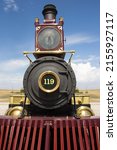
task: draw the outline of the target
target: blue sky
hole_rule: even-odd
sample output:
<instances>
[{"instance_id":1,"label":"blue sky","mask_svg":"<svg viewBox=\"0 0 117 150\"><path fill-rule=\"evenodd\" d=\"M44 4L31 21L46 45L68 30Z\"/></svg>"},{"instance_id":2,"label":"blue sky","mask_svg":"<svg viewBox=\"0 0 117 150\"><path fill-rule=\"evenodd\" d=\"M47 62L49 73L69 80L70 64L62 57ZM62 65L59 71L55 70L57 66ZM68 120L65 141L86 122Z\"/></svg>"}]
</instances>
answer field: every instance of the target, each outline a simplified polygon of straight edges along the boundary
<instances>
[{"instance_id":1,"label":"blue sky","mask_svg":"<svg viewBox=\"0 0 117 150\"><path fill-rule=\"evenodd\" d=\"M100 47L100 5L99 0L57 0L0 0L0 62L1 66L0 73L0 88L22 88L22 80L24 72L28 65L28 61L24 57L22 53L25 50L31 51L34 50L34 40L35 34L34 21L35 17L39 17L41 23L43 20L42 11L45 4L51 3L56 5L58 11L57 20L62 16L64 19L64 29L66 41L65 45L65 49L68 50L73 49L71 50L76 50L73 61L72 65L76 74L77 80L77 87L82 88L99 88L99 69ZM89 81L87 77L90 77ZM86 75L89 74L89 76Z\"/></svg>"}]
</instances>

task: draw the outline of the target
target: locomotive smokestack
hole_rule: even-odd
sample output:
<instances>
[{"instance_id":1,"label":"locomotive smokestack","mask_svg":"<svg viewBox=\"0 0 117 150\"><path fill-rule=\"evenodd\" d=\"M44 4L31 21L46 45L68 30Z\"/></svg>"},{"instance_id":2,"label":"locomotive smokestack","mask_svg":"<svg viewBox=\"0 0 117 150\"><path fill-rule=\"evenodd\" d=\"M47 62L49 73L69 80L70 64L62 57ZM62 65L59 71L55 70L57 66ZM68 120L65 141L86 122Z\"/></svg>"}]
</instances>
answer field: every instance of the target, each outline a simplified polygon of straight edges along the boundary
<instances>
[{"instance_id":1,"label":"locomotive smokestack","mask_svg":"<svg viewBox=\"0 0 117 150\"><path fill-rule=\"evenodd\" d=\"M56 17L57 13L56 6L52 4L49 4L45 5L43 10L42 13L44 15L44 19L47 20L51 20L55 19L56 21Z\"/></svg>"}]
</instances>

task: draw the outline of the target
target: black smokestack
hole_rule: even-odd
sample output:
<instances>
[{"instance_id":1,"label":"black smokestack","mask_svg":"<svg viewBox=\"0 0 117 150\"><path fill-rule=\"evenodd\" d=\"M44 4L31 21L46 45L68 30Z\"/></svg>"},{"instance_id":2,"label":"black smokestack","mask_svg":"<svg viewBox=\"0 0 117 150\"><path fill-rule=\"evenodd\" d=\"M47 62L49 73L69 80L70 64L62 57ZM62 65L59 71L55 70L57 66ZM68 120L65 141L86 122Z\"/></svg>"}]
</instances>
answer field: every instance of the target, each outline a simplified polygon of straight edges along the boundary
<instances>
[{"instance_id":1,"label":"black smokestack","mask_svg":"<svg viewBox=\"0 0 117 150\"><path fill-rule=\"evenodd\" d=\"M56 21L56 17L57 13L56 6L52 4L49 4L45 5L43 10L42 13L44 15L44 19L47 20L51 20L55 19Z\"/></svg>"}]
</instances>

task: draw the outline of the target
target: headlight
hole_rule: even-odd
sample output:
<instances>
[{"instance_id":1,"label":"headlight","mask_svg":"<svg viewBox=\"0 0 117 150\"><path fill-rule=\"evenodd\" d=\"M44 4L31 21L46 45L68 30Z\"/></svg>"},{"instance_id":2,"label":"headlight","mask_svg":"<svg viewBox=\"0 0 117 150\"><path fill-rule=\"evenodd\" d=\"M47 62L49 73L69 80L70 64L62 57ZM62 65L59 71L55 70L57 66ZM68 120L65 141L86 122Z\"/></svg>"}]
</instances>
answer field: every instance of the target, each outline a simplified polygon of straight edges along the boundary
<instances>
[{"instance_id":1,"label":"headlight","mask_svg":"<svg viewBox=\"0 0 117 150\"><path fill-rule=\"evenodd\" d=\"M61 37L59 31L58 32L55 28L47 27L49 28L45 28L39 32L38 37L38 44L44 49L48 50L52 49L56 49L59 45L61 41Z\"/></svg>"}]
</instances>

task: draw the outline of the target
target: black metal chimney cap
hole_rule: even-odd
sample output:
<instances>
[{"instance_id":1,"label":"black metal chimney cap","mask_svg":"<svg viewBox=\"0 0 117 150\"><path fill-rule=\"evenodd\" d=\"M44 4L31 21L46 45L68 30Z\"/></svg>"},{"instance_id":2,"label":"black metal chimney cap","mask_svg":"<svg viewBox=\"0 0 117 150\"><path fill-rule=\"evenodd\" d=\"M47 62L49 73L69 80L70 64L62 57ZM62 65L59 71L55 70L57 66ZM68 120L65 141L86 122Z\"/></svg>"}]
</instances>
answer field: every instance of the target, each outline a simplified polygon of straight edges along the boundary
<instances>
[{"instance_id":1,"label":"black metal chimney cap","mask_svg":"<svg viewBox=\"0 0 117 150\"><path fill-rule=\"evenodd\" d=\"M56 6L52 4L48 4L46 5L45 5L43 10L42 13L44 16L49 13L53 13L56 17L57 13Z\"/></svg>"}]
</instances>

